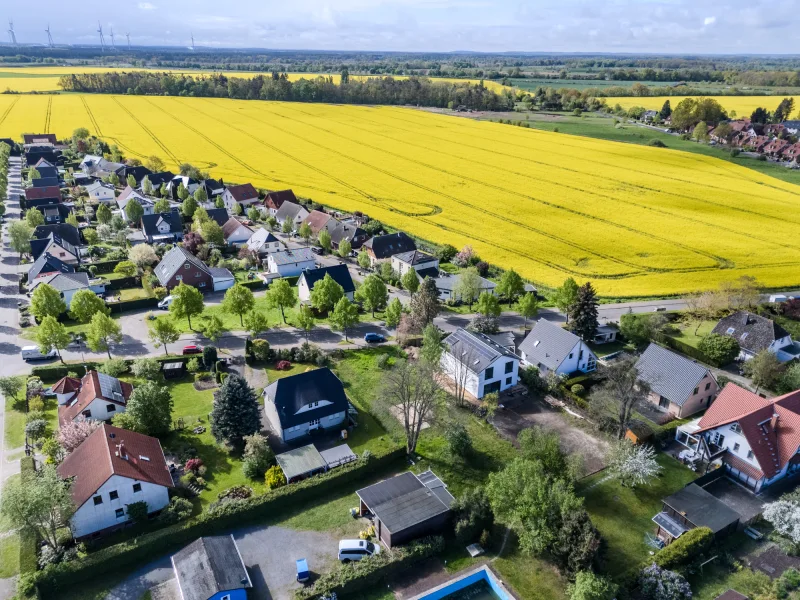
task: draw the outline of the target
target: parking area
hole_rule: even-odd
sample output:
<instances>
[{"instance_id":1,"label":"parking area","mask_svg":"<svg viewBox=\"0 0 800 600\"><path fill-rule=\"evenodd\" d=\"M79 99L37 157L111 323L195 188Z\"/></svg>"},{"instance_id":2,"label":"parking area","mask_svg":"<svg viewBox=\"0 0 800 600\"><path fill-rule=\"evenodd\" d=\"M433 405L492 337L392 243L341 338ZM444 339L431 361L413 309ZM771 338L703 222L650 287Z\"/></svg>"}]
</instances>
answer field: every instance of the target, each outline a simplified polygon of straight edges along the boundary
<instances>
[{"instance_id":1,"label":"parking area","mask_svg":"<svg viewBox=\"0 0 800 600\"><path fill-rule=\"evenodd\" d=\"M704 486L704 489L723 502L729 507L737 512L741 517L740 523L747 524L754 520L761 512L764 500L727 477L723 476Z\"/></svg>"}]
</instances>

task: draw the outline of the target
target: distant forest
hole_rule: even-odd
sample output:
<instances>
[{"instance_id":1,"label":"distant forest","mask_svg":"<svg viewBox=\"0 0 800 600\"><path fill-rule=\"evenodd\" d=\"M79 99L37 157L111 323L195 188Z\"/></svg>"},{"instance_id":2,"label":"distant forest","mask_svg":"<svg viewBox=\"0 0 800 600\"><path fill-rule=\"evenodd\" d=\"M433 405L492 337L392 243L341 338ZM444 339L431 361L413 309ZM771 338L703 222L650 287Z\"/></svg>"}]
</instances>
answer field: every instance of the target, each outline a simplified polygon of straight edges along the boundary
<instances>
[{"instance_id":1,"label":"distant forest","mask_svg":"<svg viewBox=\"0 0 800 600\"><path fill-rule=\"evenodd\" d=\"M278 73L250 78L227 77L222 74L191 76L162 72L134 71L67 75L60 78L59 83L63 90L71 92L182 96L325 103L398 105L416 105L429 107L452 108L463 106L470 109L493 111L514 109L514 93L500 94L478 84L441 82L424 78L396 79L389 77L379 77L362 80L349 79L345 71L341 84L335 84L332 77L315 77L292 82L283 74Z\"/></svg>"}]
</instances>

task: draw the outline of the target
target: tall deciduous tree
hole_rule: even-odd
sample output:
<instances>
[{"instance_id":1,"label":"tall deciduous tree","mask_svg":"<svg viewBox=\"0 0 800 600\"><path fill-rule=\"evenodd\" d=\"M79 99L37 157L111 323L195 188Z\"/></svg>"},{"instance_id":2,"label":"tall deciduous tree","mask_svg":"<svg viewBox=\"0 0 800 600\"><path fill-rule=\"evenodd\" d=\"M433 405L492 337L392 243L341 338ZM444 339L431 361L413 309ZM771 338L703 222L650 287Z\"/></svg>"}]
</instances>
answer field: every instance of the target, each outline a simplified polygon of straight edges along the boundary
<instances>
[{"instance_id":1,"label":"tall deciduous tree","mask_svg":"<svg viewBox=\"0 0 800 600\"><path fill-rule=\"evenodd\" d=\"M153 194L154 188L149 178L146 174L142 181L142 190L145 195L150 196Z\"/></svg>"},{"instance_id":2,"label":"tall deciduous tree","mask_svg":"<svg viewBox=\"0 0 800 600\"><path fill-rule=\"evenodd\" d=\"M129 249L128 254L129 261L136 265L138 268L142 269L156 263L160 260L153 247L148 244L137 244Z\"/></svg>"},{"instance_id":3,"label":"tall deciduous tree","mask_svg":"<svg viewBox=\"0 0 800 600\"><path fill-rule=\"evenodd\" d=\"M225 330L224 324L219 316L213 314L204 316L201 320L200 330L204 336L213 342L217 342L224 332Z\"/></svg>"},{"instance_id":4,"label":"tall deciduous tree","mask_svg":"<svg viewBox=\"0 0 800 600\"><path fill-rule=\"evenodd\" d=\"M400 322L400 319L403 313L403 307L401 301L397 298L393 298L388 304L384 315L386 326L392 329L397 328Z\"/></svg>"},{"instance_id":5,"label":"tall deciduous tree","mask_svg":"<svg viewBox=\"0 0 800 600\"><path fill-rule=\"evenodd\" d=\"M266 294L267 304L269 308L280 308L283 322L286 323L285 309L293 307L297 301L294 290L287 280L282 278L272 283L269 288Z\"/></svg>"},{"instance_id":6,"label":"tall deciduous tree","mask_svg":"<svg viewBox=\"0 0 800 600\"><path fill-rule=\"evenodd\" d=\"M70 453L77 449L82 442L92 433L103 425L103 422L91 419L87 420L80 416L75 420L66 421L60 425L56 433L56 439L66 453Z\"/></svg>"},{"instance_id":7,"label":"tall deciduous tree","mask_svg":"<svg viewBox=\"0 0 800 600\"><path fill-rule=\"evenodd\" d=\"M527 324L529 320L535 318L538 313L538 301L534 293L527 293L522 296L519 301L518 306L519 313L524 319L524 330L527 330Z\"/></svg>"},{"instance_id":8,"label":"tall deciduous tree","mask_svg":"<svg viewBox=\"0 0 800 600\"><path fill-rule=\"evenodd\" d=\"M572 306L577 302L579 286L571 276L564 281L562 285L553 292L551 299L559 310L567 315L568 321Z\"/></svg>"},{"instance_id":9,"label":"tall deciduous tree","mask_svg":"<svg viewBox=\"0 0 800 600\"><path fill-rule=\"evenodd\" d=\"M109 316L103 313L95 313L90 323L87 334L87 344L91 350L95 352L106 351L109 359L111 359L110 348L110 344L119 344L122 340L122 334L120 325Z\"/></svg>"},{"instance_id":10,"label":"tall deciduous tree","mask_svg":"<svg viewBox=\"0 0 800 600\"><path fill-rule=\"evenodd\" d=\"M34 228L45 223L44 216L41 211L36 208L31 208L26 211L25 216L26 223L32 228Z\"/></svg>"},{"instance_id":11,"label":"tall deciduous tree","mask_svg":"<svg viewBox=\"0 0 800 600\"><path fill-rule=\"evenodd\" d=\"M579 288L577 298L570 310L570 322L567 328L586 342L591 341L595 336L598 326L598 304L596 293L590 282L588 282Z\"/></svg>"},{"instance_id":12,"label":"tall deciduous tree","mask_svg":"<svg viewBox=\"0 0 800 600\"><path fill-rule=\"evenodd\" d=\"M8 228L11 248L21 256L31 252L30 240L33 234L33 229L25 221L13 221Z\"/></svg>"},{"instance_id":13,"label":"tall deciduous tree","mask_svg":"<svg viewBox=\"0 0 800 600\"><path fill-rule=\"evenodd\" d=\"M307 342L309 342L309 335L315 324L315 318L313 312L310 307L306 305L302 305L298 311L297 322L298 326L304 333Z\"/></svg>"},{"instance_id":14,"label":"tall deciduous tree","mask_svg":"<svg viewBox=\"0 0 800 600\"><path fill-rule=\"evenodd\" d=\"M333 328L342 331L345 336L345 341L348 341L348 330L357 324L359 320L357 307L349 301L346 297L341 297L337 303L329 319Z\"/></svg>"},{"instance_id":15,"label":"tall deciduous tree","mask_svg":"<svg viewBox=\"0 0 800 600\"><path fill-rule=\"evenodd\" d=\"M181 211L184 216L188 218L192 218L195 212L198 207L197 201L192 196L188 196L182 203L181 207Z\"/></svg>"},{"instance_id":16,"label":"tall deciduous tree","mask_svg":"<svg viewBox=\"0 0 800 600\"><path fill-rule=\"evenodd\" d=\"M785 369L785 365L780 362L775 354L767 349L758 352L755 357L745 362L743 368L746 375L751 378L756 387L756 394L763 387L771 389L780 378Z\"/></svg>"},{"instance_id":17,"label":"tall deciduous tree","mask_svg":"<svg viewBox=\"0 0 800 600\"><path fill-rule=\"evenodd\" d=\"M199 315L204 311L204 302L202 294L198 289L181 282L171 293L173 300L169 307L170 313L178 319L187 318L189 328L192 329L192 317Z\"/></svg>"},{"instance_id":18,"label":"tall deciduous tree","mask_svg":"<svg viewBox=\"0 0 800 600\"><path fill-rule=\"evenodd\" d=\"M66 305L60 293L52 286L46 283L42 283L37 286L31 296L30 311L37 318L41 320L48 316L57 317L66 311Z\"/></svg>"},{"instance_id":19,"label":"tall deciduous tree","mask_svg":"<svg viewBox=\"0 0 800 600\"><path fill-rule=\"evenodd\" d=\"M352 250L352 246L350 241L346 239L342 239L339 243L337 251L341 258L348 258Z\"/></svg>"},{"instance_id":20,"label":"tall deciduous tree","mask_svg":"<svg viewBox=\"0 0 800 600\"><path fill-rule=\"evenodd\" d=\"M159 173L164 171L166 167L165 163L159 156L155 155L151 155L144 160L144 166L151 171L155 173Z\"/></svg>"},{"instance_id":21,"label":"tall deciduous tree","mask_svg":"<svg viewBox=\"0 0 800 600\"><path fill-rule=\"evenodd\" d=\"M251 310L246 314L244 315L243 324L246 330L253 338L257 337L260 333L267 331L269 328L269 322L266 315L262 312L258 310Z\"/></svg>"},{"instance_id":22,"label":"tall deciduous tree","mask_svg":"<svg viewBox=\"0 0 800 600\"><path fill-rule=\"evenodd\" d=\"M162 435L170 431L172 423L173 400L169 388L156 381L148 381L135 387L126 405L126 411L114 417L114 425L148 435Z\"/></svg>"},{"instance_id":23,"label":"tall deciduous tree","mask_svg":"<svg viewBox=\"0 0 800 600\"><path fill-rule=\"evenodd\" d=\"M322 279L315 282L310 294L310 301L312 306L319 311L326 312L333 310L339 300L344 297L344 290L341 285L332 278L328 272Z\"/></svg>"},{"instance_id":24,"label":"tall deciduous tree","mask_svg":"<svg viewBox=\"0 0 800 600\"><path fill-rule=\"evenodd\" d=\"M52 316L46 316L43 320L36 333L36 338L39 350L43 354L47 354L52 349L56 349L58 356L63 364L64 361L60 351L66 348L72 340L72 336L68 333L64 324L58 322L56 318Z\"/></svg>"},{"instance_id":25,"label":"tall deciduous tree","mask_svg":"<svg viewBox=\"0 0 800 600\"><path fill-rule=\"evenodd\" d=\"M637 486L647 484L663 470L657 461L655 452L652 446L644 445L637 446L626 439L622 439L612 446L607 458L610 473L618 478L622 486L633 488Z\"/></svg>"},{"instance_id":26,"label":"tall deciduous tree","mask_svg":"<svg viewBox=\"0 0 800 600\"><path fill-rule=\"evenodd\" d=\"M369 254L363 248L359 253L357 259L358 263L361 268L366 270L371 266L371 262Z\"/></svg>"},{"instance_id":27,"label":"tall deciduous tree","mask_svg":"<svg viewBox=\"0 0 800 600\"><path fill-rule=\"evenodd\" d=\"M156 347L164 346L165 355L168 355L168 344L176 342L180 337L180 333L171 319L165 318L158 318L148 321L148 334L150 339Z\"/></svg>"},{"instance_id":28,"label":"tall deciduous tree","mask_svg":"<svg viewBox=\"0 0 800 600\"><path fill-rule=\"evenodd\" d=\"M483 291L479 296L476 311L482 316L496 318L500 316L501 312L501 308L497 296L487 291Z\"/></svg>"},{"instance_id":29,"label":"tall deciduous tree","mask_svg":"<svg viewBox=\"0 0 800 600\"><path fill-rule=\"evenodd\" d=\"M255 393L243 378L237 374L230 374L214 394L214 403L210 418L212 435L219 443L226 443L237 449L244 448L244 437L252 435L259 431L261 427L260 416L260 408Z\"/></svg>"},{"instance_id":30,"label":"tall deciduous tree","mask_svg":"<svg viewBox=\"0 0 800 600\"><path fill-rule=\"evenodd\" d=\"M136 181L135 177L131 174L129 174L126 179L126 184L132 188L136 188Z\"/></svg>"},{"instance_id":31,"label":"tall deciduous tree","mask_svg":"<svg viewBox=\"0 0 800 600\"><path fill-rule=\"evenodd\" d=\"M598 415L605 415L612 414L616 423L618 439L622 439L630 423L634 408L641 403L645 402L650 392L650 385L639 378L639 373L636 367L636 357L616 361L601 368L599 373L606 378L603 384L592 389L591 398L591 405Z\"/></svg>"},{"instance_id":32,"label":"tall deciduous tree","mask_svg":"<svg viewBox=\"0 0 800 600\"><path fill-rule=\"evenodd\" d=\"M308 223L302 223L298 231L299 236L304 239L307 246L313 234L313 231Z\"/></svg>"},{"instance_id":33,"label":"tall deciduous tree","mask_svg":"<svg viewBox=\"0 0 800 600\"><path fill-rule=\"evenodd\" d=\"M330 252L332 247L332 241L330 233L325 229L320 231L318 238L318 242L325 252Z\"/></svg>"},{"instance_id":34,"label":"tall deciduous tree","mask_svg":"<svg viewBox=\"0 0 800 600\"><path fill-rule=\"evenodd\" d=\"M423 341L420 353L420 357L426 361L427 363L435 368L439 368L441 359L444 349L442 339L442 335L438 328L433 324L429 324L423 331Z\"/></svg>"},{"instance_id":35,"label":"tall deciduous tree","mask_svg":"<svg viewBox=\"0 0 800 600\"><path fill-rule=\"evenodd\" d=\"M408 361L404 361L394 367L386 376L384 393L389 405L399 407L403 420L403 426L406 437L407 453L411 454L416 451L419 436L424 424L431 419L436 408L442 402L442 393L436 372L428 363L419 363L415 364Z\"/></svg>"},{"instance_id":36,"label":"tall deciduous tree","mask_svg":"<svg viewBox=\"0 0 800 600\"><path fill-rule=\"evenodd\" d=\"M416 293L419 288L420 282L419 277L415 269L411 268L402 276L401 281L403 288L409 292L412 297Z\"/></svg>"},{"instance_id":37,"label":"tall deciduous tree","mask_svg":"<svg viewBox=\"0 0 800 600\"><path fill-rule=\"evenodd\" d=\"M137 225L140 223L141 219L144 214L144 210L140 202L135 198L131 198L126 204L124 209L125 215L130 223Z\"/></svg>"},{"instance_id":38,"label":"tall deciduous tree","mask_svg":"<svg viewBox=\"0 0 800 600\"><path fill-rule=\"evenodd\" d=\"M356 294L357 298L362 302L364 307L372 312L372 316L375 317L375 311L386 305L388 298L388 291L386 285L378 275L373 273L367 276L362 283Z\"/></svg>"},{"instance_id":39,"label":"tall deciduous tree","mask_svg":"<svg viewBox=\"0 0 800 600\"><path fill-rule=\"evenodd\" d=\"M524 292L524 281L514 269L510 269L504 272L497 287L497 293L505 297L507 302L510 303L518 296Z\"/></svg>"},{"instance_id":40,"label":"tall deciduous tree","mask_svg":"<svg viewBox=\"0 0 800 600\"><path fill-rule=\"evenodd\" d=\"M453 295L462 301L468 303L470 310L474 302L479 296L482 286L482 280L476 267L468 267L458 275L458 279L454 286Z\"/></svg>"},{"instance_id":41,"label":"tall deciduous tree","mask_svg":"<svg viewBox=\"0 0 800 600\"><path fill-rule=\"evenodd\" d=\"M416 331L421 333L425 327L432 322L438 314L440 307L438 297L438 291L434 280L430 278L426 277L423 281L418 291L411 300L410 304L411 308L412 326Z\"/></svg>"},{"instance_id":42,"label":"tall deciduous tree","mask_svg":"<svg viewBox=\"0 0 800 600\"><path fill-rule=\"evenodd\" d=\"M108 225L111 221L113 216L111 211L109 207L105 204L101 203L96 212L96 216L98 223Z\"/></svg>"},{"instance_id":43,"label":"tall deciduous tree","mask_svg":"<svg viewBox=\"0 0 800 600\"><path fill-rule=\"evenodd\" d=\"M223 311L240 316L240 324L244 326L243 316L255 307L255 298L251 290L240 284L236 284L227 290L224 296L222 303Z\"/></svg>"}]
</instances>

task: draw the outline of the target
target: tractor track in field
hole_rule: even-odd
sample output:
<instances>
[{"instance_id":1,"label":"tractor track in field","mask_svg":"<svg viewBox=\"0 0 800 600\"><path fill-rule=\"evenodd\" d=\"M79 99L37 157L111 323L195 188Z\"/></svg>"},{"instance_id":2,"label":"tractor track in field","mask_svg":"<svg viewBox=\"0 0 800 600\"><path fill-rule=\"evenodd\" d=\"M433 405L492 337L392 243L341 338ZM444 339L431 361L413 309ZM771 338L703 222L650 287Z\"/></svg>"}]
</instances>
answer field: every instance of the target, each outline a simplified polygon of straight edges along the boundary
<instances>
[{"instance_id":1,"label":"tractor track in field","mask_svg":"<svg viewBox=\"0 0 800 600\"><path fill-rule=\"evenodd\" d=\"M81 100L83 104L85 110L94 129L97 136L102 138L103 137L102 131L91 109L88 104L84 95L80 95Z\"/></svg>"},{"instance_id":2,"label":"tractor track in field","mask_svg":"<svg viewBox=\"0 0 800 600\"><path fill-rule=\"evenodd\" d=\"M796 245L759 237L753 234L701 220L685 215L676 214L665 210L608 194L584 189L554 180L548 180L547 183L553 185L580 193L618 202L663 215L693 223L700 223L710 228L751 239L763 243L795 251ZM376 135L404 145L420 148L428 152L433 152L457 157L461 160L477 164L484 167L532 180L538 181L537 177L449 152L427 146L360 127L350 122L346 126L353 129L359 130L369 135ZM547 167L559 169L571 173L584 175L579 171L565 167L548 164L521 156L498 152L492 152L496 154L506 156ZM657 192L664 195L671 195L699 202L704 202L718 206L723 206L718 203L696 199L679 194L667 194L667 192ZM778 218L751 211L742 210L742 212L752 213L765 218ZM289 109L313 117L315 116L310 113L292 107ZM460 146L470 147L480 150L486 149L460 142ZM382 151L407 160L411 160L382 148ZM623 186L637 188L641 186L620 182ZM363 119L359 121L366 121L377 125L381 124L369 119ZM414 133L406 129L394 127L409 133ZM729 259L721 259L728 263L734 264ZM429 168L438 168L428 164ZM309 123L305 123L309 126L315 126ZM714 258L710 254L707 258ZM644 232L639 232L645 235L649 235Z\"/></svg>"},{"instance_id":3,"label":"tractor track in field","mask_svg":"<svg viewBox=\"0 0 800 600\"><path fill-rule=\"evenodd\" d=\"M181 164L180 159L174 154L168 148L146 125L139 120L131 110L126 107L115 97L111 96L112 100L136 122L165 153L168 157L172 159L175 164Z\"/></svg>"},{"instance_id":4,"label":"tractor track in field","mask_svg":"<svg viewBox=\"0 0 800 600\"><path fill-rule=\"evenodd\" d=\"M6 110L0 116L0 125L2 125L5 120L18 102L20 97L18 94L13 100Z\"/></svg>"},{"instance_id":5,"label":"tractor track in field","mask_svg":"<svg viewBox=\"0 0 800 600\"><path fill-rule=\"evenodd\" d=\"M48 98L46 110L45 120L43 132L50 132L50 126L52 110L52 101L53 97L51 94Z\"/></svg>"}]
</instances>

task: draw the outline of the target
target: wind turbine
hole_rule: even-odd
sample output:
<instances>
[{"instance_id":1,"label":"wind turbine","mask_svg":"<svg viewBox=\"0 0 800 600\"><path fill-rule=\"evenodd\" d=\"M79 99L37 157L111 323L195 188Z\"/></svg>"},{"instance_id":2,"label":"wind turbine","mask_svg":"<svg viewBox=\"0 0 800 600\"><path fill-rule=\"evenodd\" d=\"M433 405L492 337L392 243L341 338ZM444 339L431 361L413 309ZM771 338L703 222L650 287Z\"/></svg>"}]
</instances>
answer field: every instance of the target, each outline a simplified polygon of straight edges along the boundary
<instances>
[{"instance_id":1,"label":"wind turbine","mask_svg":"<svg viewBox=\"0 0 800 600\"><path fill-rule=\"evenodd\" d=\"M115 38L113 28L113 26L112 26L110 31L110 35L112 44L112 49L116 50L115 42Z\"/></svg>"},{"instance_id":2,"label":"wind turbine","mask_svg":"<svg viewBox=\"0 0 800 600\"><path fill-rule=\"evenodd\" d=\"M191 43L190 50L194 52L195 50L195 45L193 35L193 31L191 34Z\"/></svg>"},{"instance_id":3,"label":"wind turbine","mask_svg":"<svg viewBox=\"0 0 800 600\"><path fill-rule=\"evenodd\" d=\"M9 27L8 32L10 36L11 42L13 46L18 46L18 45L16 37L14 30L13 21L9 19Z\"/></svg>"},{"instance_id":4,"label":"wind turbine","mask_svg":"<svg viewBox=\"0 0 800 600\"><path fill-rule=\"evenodd\" d=\"M101 49L104 53L105 49L105 42L101 23L98 20L98 28L97 32L99 33L101 46Z\"/></svg>"},{"instance_id":5,"label":"wind turbine","mask_svg":"<svg viewBox=\"0 0 800 600\"><path fill-rule=\"evenodd\" d=\"M48 22L48 25L45 31L46 31L48 38L48 45L51 49L55 47L54 41L51 34L50 28Z\"/></svg>"},{"instance_id":6,"label":"wind turbine","mask_svg":"<svg viewBox=\"0 0 800 600\"><path fill-rule=\"evenodd\" d=\"M131 48L130 39L130 34L129 32L125 34L127 39L127 44L128 50L130 53Z\"/></svg>"}]
</instances>

